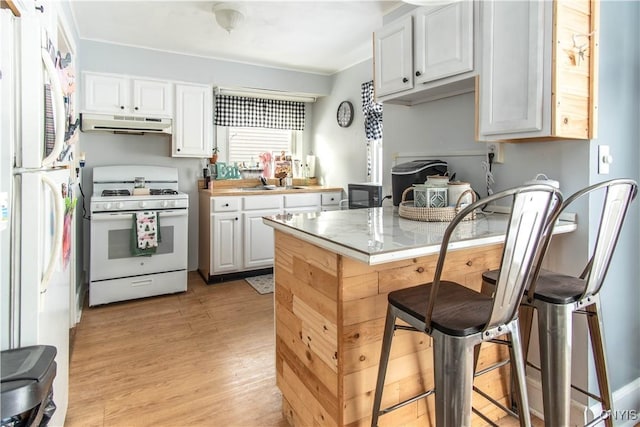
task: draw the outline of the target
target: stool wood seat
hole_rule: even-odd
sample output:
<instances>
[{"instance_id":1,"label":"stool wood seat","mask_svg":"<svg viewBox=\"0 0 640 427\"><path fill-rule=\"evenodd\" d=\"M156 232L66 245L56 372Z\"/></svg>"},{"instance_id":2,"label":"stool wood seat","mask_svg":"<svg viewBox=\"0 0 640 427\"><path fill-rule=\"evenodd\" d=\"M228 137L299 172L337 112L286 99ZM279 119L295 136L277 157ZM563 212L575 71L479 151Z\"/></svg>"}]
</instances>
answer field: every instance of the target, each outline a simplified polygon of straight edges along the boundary
<instances>
[{"instance_id":1,"label":"stool wood seat","mask_svg":"<svg viewBox=\"0 0 640 427\"><path fill-rule=\"evenodd\" d=\"M432 282L391 292L388 296L387 313L374 400L371 425L377 427L378 417L434 392L430 390L386 409L380 409L387 367L395 329L411 330L432 336L435 386L436 426L454 427L471 426L473 380L475 367L474 348L480 344L504 335L508 337L510 356L515 373L518 404L523 410L520 415L520 426L531 426L524 377L524 361L519 333L517 309L535 259L543 246L547 224L558 212L562 198L557 190L545 185L533 185L503 191L471 204L459 212L445 230ZM511 209L501 262L501 270L494 295L489 296L452 281L440 280L451 237L459 223L470 213L483 206L501 200L511 201ZM396 318L405 322L410 326L396 325Z\"/></svg>"},{"instance_id":2,"label":"stool wood seat","mask_svg":"<svg viewBox=\"0 0 640 427\"><path fill-rule=\"evenodd\" d=\"M541 371L545 426L567 426L570 422L570 398L572 388L602 402L602 413L588 425L594 425L603 420L606 426L613 427L612 412L612 398L608 380L599 292L603 284L629 206L637 194L637 184L633 180L615 179L593 185L576 192L563 203L561 212L581 198L598 192L603 193L598 233L591 253L583 272L577 277L541 269L543 250L522 302L521 314L523 329L523 351L527 356L534 309L538 311L538 327L540 343ZM572 313L586 314L600 395L596 396L572 386L571 381ZM495 286L500 273L498 269L483 273L483 288ZM547 248L553 234L549 228L545 238Z\"/></svg>"}]
</instances>

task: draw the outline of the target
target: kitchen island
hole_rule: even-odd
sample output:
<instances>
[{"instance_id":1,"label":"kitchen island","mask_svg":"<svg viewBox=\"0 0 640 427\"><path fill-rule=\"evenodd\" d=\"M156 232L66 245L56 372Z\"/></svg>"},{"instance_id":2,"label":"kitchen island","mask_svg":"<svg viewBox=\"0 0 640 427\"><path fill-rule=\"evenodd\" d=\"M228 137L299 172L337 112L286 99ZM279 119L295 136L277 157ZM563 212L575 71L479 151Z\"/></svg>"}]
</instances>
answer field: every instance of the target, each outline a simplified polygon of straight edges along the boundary
<instances>
[{"instance_id":1,"label":"kitchen island","mask_svg":"<svg viewBox=\"0 0 640 427\"><path fill-rule=\"evenodd\" d=\"M387 294L391 291L432 281L442 237L448 223L422 222L400 218L392 207L264 217L263 222L275 230L275 327L277 384L282 393L283 414L292 426L328 425L369 426L387 304ZM507 214L479 214L475 220L462 223L453 237L442 279L456 281L476 290L481 288L481 272L498 267L507 223ZM431 338L424 334L398 330L394 340L388 367L382 406L387 407L433 387ZM380 425L435 425L434 395L380 417ZM509 378L508 367L503 367L476 379L476 386L497 399L506 402ZM482 369L507 355L506 348L492 344L483 344L477 369ZM494 420L505 414L474 393L473 406ZM575 230L575 223L567 222L556 227L555 234ZM474 422L485 424L478 418Z\"/></svg>"}]
</instances>

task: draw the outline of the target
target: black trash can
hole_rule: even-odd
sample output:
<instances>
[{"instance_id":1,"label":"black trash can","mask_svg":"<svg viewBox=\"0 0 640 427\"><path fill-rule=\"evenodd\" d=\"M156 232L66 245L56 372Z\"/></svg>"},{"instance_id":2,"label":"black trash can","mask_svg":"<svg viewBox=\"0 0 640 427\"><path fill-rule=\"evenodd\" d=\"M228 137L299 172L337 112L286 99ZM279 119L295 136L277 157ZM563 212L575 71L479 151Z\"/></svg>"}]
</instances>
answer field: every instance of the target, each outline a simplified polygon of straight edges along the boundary
<instances>
[{"instance_id":1,"label":"black trash can","mask_svg":"<svg viewBox=\"0 0 640 427\"><path fill-rule=\"evenodd\" d=\"M392 167L392 197L394 206L399 206L404 190L410 187L414 184L421 184L425 182L428 176L435 175L445 175L448 170L448 164L440 160L415 160L409 162L403 163ZM410 194L407 200L413 200L413 194Z\"/></svg>"},{"instance_id":2,"label":"black trash can","mask_svg":"<svg viewBox=\"0 0 640 427\"><path fill-rule=\"evenodd\" d=\"M53 399L53 381L56 375L56 365L55 358L57 351L54 346L38 345L2 351L0 355L1 360L0 397L0 427L46 426L56 409Z\"/></svg>"}]
</instances>

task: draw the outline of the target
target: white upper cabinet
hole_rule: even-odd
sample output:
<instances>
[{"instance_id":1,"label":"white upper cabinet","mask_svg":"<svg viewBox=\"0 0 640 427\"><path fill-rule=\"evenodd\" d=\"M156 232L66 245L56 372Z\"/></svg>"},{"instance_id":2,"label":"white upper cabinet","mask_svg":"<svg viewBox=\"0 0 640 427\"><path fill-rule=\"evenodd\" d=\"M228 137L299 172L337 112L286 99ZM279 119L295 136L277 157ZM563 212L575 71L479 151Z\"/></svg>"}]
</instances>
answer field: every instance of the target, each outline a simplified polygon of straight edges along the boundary
<instances>
[{"instance_id":1,"label":"white upper cabinet","mask_svg":"<svg viewBox=\"0 0 640 427\"><path fill-rule=\"evenodd\" d=\"M482 35L483 59L480 74L477 110L478 120L478 140L529 141L563 139L590 139L596 136L598 28L598 2L583 0L573 2L528 0L516 1L482 1Z\"/></svg>"},{"instance_id":2,"label":"white upper cabinet","mask_svg":"<svg viewBox=\"0 0 640 427\"><path fill-rule=\"evenodd\" d=\"M163 81L134 79L132 80L133 90L133 108L135 112L153 115L171 116L173 111L172 106L173 96L172 83Z\"/></svg>"},{"instance_id":3,"label":"white upper cabinet","mask_svg":"<svg viewBox=\"0 0 640 427\"><path fill-rule=\"evenodd\" d=\"M416 78L415 83L420 84L473 70L473 3L468 1L459 1L447 6L435 9L420 8L415 13L415 48L414 65Z\"/></svg>"},{"instance_id":4,"label":"white upper cabinet","mask_svg":"<svg viewBox=\"0 0 640 427\"><path fill-rule=\"evenodd\" d=\"M471 1L459 1L442 6L417 8L410 14L388 24L374 34L374 78L377 101L398 103L408 105L471 91L475 88L472 78L475 74L474 63L474 36L477 2Z\"/></svg>"},{"instance_id":5,"label":"white upper cabinet","mask_svg":"<svg viewBox=\"0 0 640 427\"><path fill-rule=\"evenodd\" d=\"M545 22L544 6L550 2L531 1L494 2L483 2L483 61L480 76L480 134L484 136L512 133L534 133L542 131L543 125L543 87L550 74L545 72L544 62L545 44L550 44L550 39L545 40L545 24L550 26L550 22Z\"/></svg>"},{"instance_id":6,"label":"white upper cabinet","mask_svg":"<svg viewBox=\"0 0 640 427\"><path fill-rule=\"evenodd\" d=\"M175 96L176 100L172 142L172 156L177 157L210 157L213 143L213 90L211 86L195 84L175 83Z\"/></svg>"},{"instance_id":7,"label":"white upper cabinet","mask_svg":"<svg viewBox=\"0 0 640 427\"><path fill-rule=\"evenodd\" d=\"M386 26L374 33L375 61L375 92L378 97L413 88L413 59L412 55L413 45L412 16L407 16L402 19Z\"/></svg>"},{"instance_id":8,"label":"white upper cabinet","mask_svg":"<svg viewBox=\"0 0 640 427\"><path fill-rule=\"evenodd\" d=\"M159 80L132 78L128 76L108 74L84 72L84 107L85 111L117 114L121 113L162 117L172 117L173 111L173 86L171 82Z\"/></svg>"}]
</instances>

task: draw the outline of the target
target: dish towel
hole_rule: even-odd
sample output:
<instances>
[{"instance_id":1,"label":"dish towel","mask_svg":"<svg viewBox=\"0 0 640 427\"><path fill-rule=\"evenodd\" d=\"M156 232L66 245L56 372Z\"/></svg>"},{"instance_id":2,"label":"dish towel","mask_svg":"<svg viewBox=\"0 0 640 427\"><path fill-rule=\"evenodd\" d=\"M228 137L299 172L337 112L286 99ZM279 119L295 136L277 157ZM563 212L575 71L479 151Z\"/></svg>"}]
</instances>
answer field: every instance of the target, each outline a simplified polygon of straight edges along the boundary
<instances>
[{"instance_id":1,"label":"dish towel","mask_svg":"<svg viewBox=\"0 0 640 427\"><path fill-rule=\"evenodd\" d=\"M150 256L156 253L159 242L161 242L159 217L159 213L154 211L138 212L133 214L132 241L131 250L133 256Z\"/></svg>"}]
</instances>

